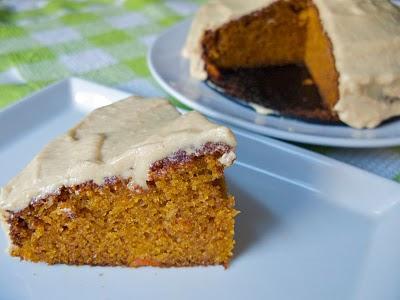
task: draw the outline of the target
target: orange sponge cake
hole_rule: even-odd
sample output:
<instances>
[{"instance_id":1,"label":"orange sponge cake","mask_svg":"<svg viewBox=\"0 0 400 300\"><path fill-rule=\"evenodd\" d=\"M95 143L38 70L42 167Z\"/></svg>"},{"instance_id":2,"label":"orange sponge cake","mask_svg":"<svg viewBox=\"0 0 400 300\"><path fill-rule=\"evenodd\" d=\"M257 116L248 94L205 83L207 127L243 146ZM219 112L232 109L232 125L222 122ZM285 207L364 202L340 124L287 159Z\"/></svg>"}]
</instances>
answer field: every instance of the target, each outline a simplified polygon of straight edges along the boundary
<instances>
[{"instance_id":1,"label":"orange sponge cake","mask_svg":"<svg viewBox=\"0 0 400 300\"><path fill-rule=\"evenodd\" d=\"M22 172L1 189L0 201L1 215L10 243L10 255L26 260L68 264L143 266L184 266L221 264L226 266L231 258L234 245L234 218L237 213L234 208L234 198L228 195L224 179L224 168L232 164L235 158L235 139L230 129L211 123L195 111L181 116L166 100L132 97L94 111L76 126L47 145Z\"/></svg>"},{"instance_id":2,"label":"orange sponge cake","mask_svg":"<svg viewBox=\"0 0 400 300\"><path fill-rule=\"evenodd\" d=\"M192 76L203 80L207 80L230 95L279 112L288 115L330 121L340 121L357 128L372 128L389 118L400 115L400 58L397 54L400 50L400 9L388 0L368 0L364 1L344 0L254 0L250 1L230 0L212 0L200 8L192 24L183 53L190 60Z\"/></svg>"}]
</instances>

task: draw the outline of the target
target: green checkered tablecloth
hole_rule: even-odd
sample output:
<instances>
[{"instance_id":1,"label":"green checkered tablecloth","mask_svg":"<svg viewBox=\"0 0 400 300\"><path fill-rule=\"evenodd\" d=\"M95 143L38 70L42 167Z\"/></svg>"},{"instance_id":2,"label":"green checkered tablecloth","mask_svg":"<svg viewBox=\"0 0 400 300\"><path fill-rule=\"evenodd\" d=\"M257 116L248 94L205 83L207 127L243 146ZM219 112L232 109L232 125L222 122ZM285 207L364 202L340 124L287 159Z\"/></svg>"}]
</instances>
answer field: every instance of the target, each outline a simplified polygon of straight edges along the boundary
<instances>
[{"instance_id":1,"label":"green checkered tablecloth","mask_svg":"<svg viewBox=\"0 0 400 300\"><path fill-rule=\"evenodd\" d=\"M63 0L0 0L0 109L54 82L73 75L142 95L147 96L167 96L151 77L145 59L147 50L158 34L166 28L192 14L203 0ZM347 149L306 146L313 150L365 169L377 174L400 182L400 148L372 149Z\"/></svg>"}]
</instances>

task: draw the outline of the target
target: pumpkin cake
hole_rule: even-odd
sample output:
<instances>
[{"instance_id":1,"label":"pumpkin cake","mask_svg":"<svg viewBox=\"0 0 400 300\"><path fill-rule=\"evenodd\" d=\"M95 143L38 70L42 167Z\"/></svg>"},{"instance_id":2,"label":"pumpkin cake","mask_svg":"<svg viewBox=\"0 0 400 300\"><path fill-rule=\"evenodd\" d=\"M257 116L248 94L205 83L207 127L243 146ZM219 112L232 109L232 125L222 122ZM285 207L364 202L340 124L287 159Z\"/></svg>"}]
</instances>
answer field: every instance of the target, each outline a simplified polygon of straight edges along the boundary
<instances>
[{"instance_id":1,"label":"pumpkin cake","mask_svg":"<svg viewBox=\"0 0 400 300\"><path fill-rule=\"evenodd\" d=\"M400 21L400 9L388 0L252 0L248 1L234 0L213 0L200 8L194 19L182 54L190 60L191 76L203 80L207 80L218 89L222 89L228 95L245 100L254 106L271 109L285 115L327 121L341 121L355 128L372 128L389 118L400 115Z\"/></svg>"},{"instance_id":2,"label":"pumpkin cake","mask_svg":"<svg viewBox=\"0 0 400 300\"><path fill-rule=\"evenodd\" d=\"M235 138L228 128L211 123L196 111L182 115L165 100L132 97L98 109L91 113L79 124L47 145L28 165L24 170L1 189L0 200L1 216L10 244L9 253L24 260L54 264L129 266L162 266L227 265L231 258L234 245L234 218L237 212L234 208L234 198L228 195L224 179L224 168L230 166L235 159Z\"/></svg>"}]
</instances>

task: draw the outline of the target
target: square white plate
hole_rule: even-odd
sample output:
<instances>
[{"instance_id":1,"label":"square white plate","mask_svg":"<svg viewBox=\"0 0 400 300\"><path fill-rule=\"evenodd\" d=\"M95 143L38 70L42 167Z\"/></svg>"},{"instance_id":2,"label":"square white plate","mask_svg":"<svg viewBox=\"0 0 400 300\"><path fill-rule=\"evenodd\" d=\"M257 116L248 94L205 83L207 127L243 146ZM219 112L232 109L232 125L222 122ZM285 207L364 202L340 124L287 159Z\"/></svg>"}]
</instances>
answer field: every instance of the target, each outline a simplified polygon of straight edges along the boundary
<instances>
[{"instance_id":1,"label":"square white plate","mask_svg":"<svg viewBox=\"0 0 400 300\"><path fill-rule=\"evenodd\" d=\"M221 299L265 299L278 300L381 299L390 300L400 299L400 234L400 185L330 159L278 141L235 130L238 141L238 162L226 172L228 184L237 201L237 206L241 213L237 218L235 256L227 271L220 267L205 267L161 269L148 267L136 269L113 267L81 267L60 265L52 266L19 261L0 251L0 299ZM126 93L104 87L77 79L70 79L50 87L0 112L0 185L4 185L13 176L52 138L66 130L93 109L125 97ZM4 235L0 234L0 249L6 248Z\"/></svg>"}]
</instances>

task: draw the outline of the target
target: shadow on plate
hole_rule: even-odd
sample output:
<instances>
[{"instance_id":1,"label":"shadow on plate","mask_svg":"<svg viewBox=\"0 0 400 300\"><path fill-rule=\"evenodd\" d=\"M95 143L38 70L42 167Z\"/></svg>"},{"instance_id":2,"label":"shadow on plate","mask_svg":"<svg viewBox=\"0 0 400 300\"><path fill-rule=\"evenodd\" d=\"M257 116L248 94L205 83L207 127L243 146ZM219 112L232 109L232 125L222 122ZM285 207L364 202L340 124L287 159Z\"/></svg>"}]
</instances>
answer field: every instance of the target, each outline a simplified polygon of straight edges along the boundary
<instances>
[{"instance_id":1,"label":"shadow on plate","mask_svg":"<svg viewBox=\"0 0 400 300\"><path fill-rule=\"evenodd\" d=\"M277 225L277 219L265 206L255 199L247 192L234 184L229 184L229 190L231 194L235 195L236 203L236 209L240 211L240 212L236 219L235 230L235 238L236 242L233 260L241 255L254 246Z\"/></svg>"}]
</instances>

